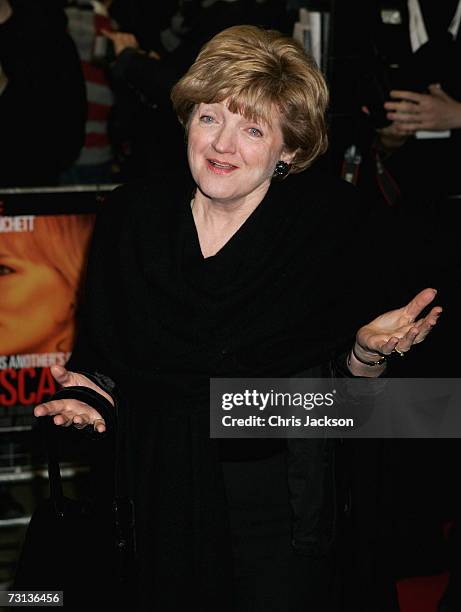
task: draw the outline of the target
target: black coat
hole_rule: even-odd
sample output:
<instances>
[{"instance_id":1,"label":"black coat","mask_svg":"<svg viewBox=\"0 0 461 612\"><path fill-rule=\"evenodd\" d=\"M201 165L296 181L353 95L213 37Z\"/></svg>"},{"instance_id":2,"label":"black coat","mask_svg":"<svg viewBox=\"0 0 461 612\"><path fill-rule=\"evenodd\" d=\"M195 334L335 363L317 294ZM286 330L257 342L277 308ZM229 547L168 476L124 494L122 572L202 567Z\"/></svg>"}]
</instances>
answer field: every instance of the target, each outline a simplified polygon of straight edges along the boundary
<instances>
[{"instance_id":1,"label":"black coat","mask_svg":"<svg viewBox=\"0 0 461 612\"><path fill-rule=\"evenodd\" d=\"M264 200L217 255L203 260L190 208L193 185L189 177L159 177L155 185L126 186L116 190L98 218L89 263L78 337L69 369L104 374L115 382L113 392L127 439L130 485L135 504L139 567L139 605L142 610L156 602L161 610L180 609L185 600L204 609L214 607L223 610L230 604L232 567L220 460L233 453L244 459L268 456L268 440L229 441L222 447L209 436L209 378L213 376L248 377L294 376L302 372L317 373L349 346L357 328L384 307L373 302L365 263L358 272L347 263L351 243L367 248L366 235L360 230L367 212L349 185L311 170L271 186ZM294 515L294 541L301 554L326 555L332 544L334 513L330 447L322 440L291 442L291 492ZM174 588L180 579L183 589Z\"/></svg>"}]
</instances>

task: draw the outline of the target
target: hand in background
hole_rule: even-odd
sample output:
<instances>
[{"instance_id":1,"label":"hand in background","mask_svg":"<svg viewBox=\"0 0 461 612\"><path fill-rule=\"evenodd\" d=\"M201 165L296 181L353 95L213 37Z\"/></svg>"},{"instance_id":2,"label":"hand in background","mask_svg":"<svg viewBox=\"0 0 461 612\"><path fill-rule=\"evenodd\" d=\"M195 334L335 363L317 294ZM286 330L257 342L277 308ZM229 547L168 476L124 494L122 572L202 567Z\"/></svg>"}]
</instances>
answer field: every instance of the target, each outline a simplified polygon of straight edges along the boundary
<instances>
[{"instance_id":1,"label":"hand in background","mask_svg":"<svg viewBox=\"0 0 461 612\"><path fill-rule=\"evenodd\" d=\"M396 129L403 134L412 134L418 130L443 131L449 129L461 128L461 103L451 97L437 84L430 84L429 89L429 94L424 94L408 91L393 90L389 93L394 100L386 102L384 106L387 111L387 118L396 124Z\"/></svg>"},{"instance_id":2,"label":"hand in background","mask_svg":"<svg viewBox=\"0 0 461 612\"><path fill-rule=\"evenodd\" d=\"M105 29L101 30L103 35L110 40L111 40L114 46L114 51L117 57L123 51L127 48L139 49L139 44L135 36L130 33L109 31Z\"/></svg>"}]
</instances>

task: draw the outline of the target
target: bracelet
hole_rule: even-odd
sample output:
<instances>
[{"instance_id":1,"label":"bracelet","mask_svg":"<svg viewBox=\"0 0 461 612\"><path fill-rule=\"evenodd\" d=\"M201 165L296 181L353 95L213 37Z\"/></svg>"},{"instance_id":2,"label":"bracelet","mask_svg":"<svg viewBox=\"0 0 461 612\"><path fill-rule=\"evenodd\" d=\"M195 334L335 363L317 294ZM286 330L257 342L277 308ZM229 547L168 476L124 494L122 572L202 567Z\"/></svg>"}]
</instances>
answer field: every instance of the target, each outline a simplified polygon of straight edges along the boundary
<instances>
[{"instance_id":1,"label":"bracelet","mask_svg":"<svg viewBox=\"0 0 461 612\"><path fill-rule=\"evenodd\" d=\"M382 365L386 362L387 358L384 354L378 360L373 362L365 361L358 356L355 350L355 346L353 346L350 355L349 353L348 365L350 365L350 361L351 353L352 353L356 359L356 360L365 365L372 367Z\"/></svg>"}]
</instances>

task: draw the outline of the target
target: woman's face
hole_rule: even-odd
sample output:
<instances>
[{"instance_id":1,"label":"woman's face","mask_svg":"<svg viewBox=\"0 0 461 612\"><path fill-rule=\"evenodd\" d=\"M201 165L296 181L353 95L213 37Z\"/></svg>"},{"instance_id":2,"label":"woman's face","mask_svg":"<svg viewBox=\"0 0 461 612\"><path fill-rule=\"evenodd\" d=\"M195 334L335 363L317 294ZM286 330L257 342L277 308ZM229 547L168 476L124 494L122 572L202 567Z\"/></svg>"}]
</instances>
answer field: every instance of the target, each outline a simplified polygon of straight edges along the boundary
<instances>
[{"instance_id":1,"label":"woman's face","mask_svg":"<svg viewBox=\"0 0 461 612\"><path fill-rule=\"evenodd\" d=\"M293 156L284 152L283 139L278 117L274 113L270 126L260 122L250 121L240 114L230 112L224 99L224 102L197 105L190 120L188 132L188 156L190 168L195 181L201 192L217 203L234 204L241 204L254 198L262 200L269 186L277 161L282 160L289 162Z\"/></svg>"},{"instance_id":2,"label":"woman's face","mask_svg":"<svg viewBox=\"0 0 461 612\"><path fill-rule=\"evenodd\" d=\"M73 327L73 306L75 292L56 269L44 263L36 262L10 254L0 245L0 354L4 355L62 351L68 351L71 347L57 348L66 338L70 343Z\"/></svg>"}]
</instances>

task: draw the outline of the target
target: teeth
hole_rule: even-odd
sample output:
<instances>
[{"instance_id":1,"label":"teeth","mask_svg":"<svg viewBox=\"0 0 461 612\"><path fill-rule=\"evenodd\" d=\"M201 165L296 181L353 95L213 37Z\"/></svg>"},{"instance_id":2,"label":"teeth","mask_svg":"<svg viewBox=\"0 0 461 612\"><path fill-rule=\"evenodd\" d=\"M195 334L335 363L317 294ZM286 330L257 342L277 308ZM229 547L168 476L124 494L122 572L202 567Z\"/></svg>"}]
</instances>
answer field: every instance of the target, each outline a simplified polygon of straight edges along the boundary
<instances>
[{"instance_id":1,"label":"teeth","mask_svg":"<svg viewBox=\"0 0 461 612\"><path fill-rule=\"evenodd\" d=\"M233 166L229 164L221 164L217 162L210 160L211 163L215 166L222 168L232 168Z\"/></svg>"}]
</instances>

